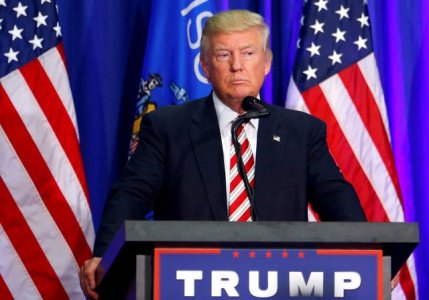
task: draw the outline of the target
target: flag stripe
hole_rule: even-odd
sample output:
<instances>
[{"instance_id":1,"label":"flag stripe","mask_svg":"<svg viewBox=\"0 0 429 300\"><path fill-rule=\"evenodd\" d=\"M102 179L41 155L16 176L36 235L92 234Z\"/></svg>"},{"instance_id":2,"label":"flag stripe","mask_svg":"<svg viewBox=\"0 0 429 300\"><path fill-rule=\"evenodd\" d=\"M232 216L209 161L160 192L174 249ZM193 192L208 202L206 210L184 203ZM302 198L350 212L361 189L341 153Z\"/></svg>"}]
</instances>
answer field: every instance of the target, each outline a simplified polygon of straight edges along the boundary
<instances>
[{"instance_id":1,"label":"flag stripe","mask_svg":"<svg viewBox=\"0 0 429 300\"><path fill-rule=\"evenodd\" d=\"M12 294L11 293L2 276L3 272L0 272L0 295L2 295L3 299L4 300L12 300L14 299ZM3 228L2 227L0 224L0 240L3 238L4 232L2 233ZM0 243L0 248L2 248L1 244L1 240ZM2 253L4 253L3 251Z\"/></svg>"},{"instance_id":2,"label":"flag stripe","mask_svg":"<svg viewBox=\"0 0 429 300\"><path fill-rule=\"evenodd\" d=\"M401 268L400 275L400 282L402 289L406 295L407 299L416 299L416 296L414 288L414 284L410 274L408 264L403 264L405 265Z\"/></svg>"},{"instance_id":3,"label":"flag stripe","mask_svg":"<svg viewBox=\"0 0 429 300\"><path fill-rule=\"evenodd\" d=\"M390 138L389 125L386 106L380 78L374 53L371 54L362 59L358 63L359 67L372 94L374 98L379 109L380 114L382 119L382 124L379 125L385 128L389 141L390 143Z\"/></svg>"},{"instance_id":4,"label":"flag stripe","mask_svg":"<svg viewBox=\"0 0 429 300\"><path fill-rule=\"evenodd\" d=\"M81 264L92 256L91 247L95 238L87 185L80 151L77 121L67 70L57 13L56 1L19 0L19 4L25 13L13 12L18 1L3 1L0 13L4 34L0 34L0 46L2 50L0 58L0 172L2 184L0 194L0 214L2 218L0 228L0 269L5 288L0 286L0 299L8 290L14 299L84 299L80 286L78 271ZM17 39L13 33L18 30L23 34ZM3 201L4 195L8 196L7 201Z\"/></svg>"},{"instance_id":5,"label":"flag stripe","mask_svg":"<svg viewBox=\"0 0 429 300\"><path fill-rule=\"evenodd\" d=\"M408 267L409 275L412 281L412 285L414 286L414 294L418 294L415 292L418 291L418 283L416 269L415 264L415 260L413 255L411 255L407 260L406 265L407 269ZM402 280L407 280L407 278L405 277L401 279L401 285L403 281Z\"/></svg>"},{"instance_id":6,"label":"flag stripe","mask_svg":"<svg viewBox=\"0 0 429 300\"><path fill-rule=\"evenodd\" d=\"M2 83L8 94L12 95L11 99L27 128L36 143L39 150L53 175L53 179L56 180L70 206L78 220L90 218L90 210L81 186L77 181L76 176L64 151L60 145L53 129L67 121L67 116L62 116L61 120L57 120L51 125L42 111L32 91L27 88L29 87L19 71L15 71L2 79ZM85 222L80 222L87 225L82 230L87 233L88 239L88 244L92 244L93 236L92 224ZM47 85L42 87L43 90L49 90L49 84L45 82L38 82ZM43 77L44 72L41 70L34 77ZM32 120L35 116L37 120L44 120L35 124ZM39 87L40 86L37 81L32 83ZM40 92L35 88L36 95ZM54 92L47 93L50 97ZM48 105L55 106L49 102ZM60 135L63 135L68 132L64 132ZM51 114L55 115L56 111ZM45 97L48 95L40 95ZM78 144L74 147L77 148Z\"/></svg>"},{"instance_id":7,"label":"flag stripe","mask_svg":"<svg viewBox=\"0 0 429 300\"><path fill-rule=\"evenodd\" d=\"M5 282L1 273L0 271L0 295L2 295L2 299L5 300L12 300L14 299L8 287ZM0 241L2 238L2 232L1 234L2 228L0 224ZM0 247L1 249L1 245Z\"/></svg>"},{"instance_id":8,"label":"flag stripe","mask_svg":"<svg viewBox=\"0 0 429 300\"><path fill-rule=\"evenodd\" d=\"M46 74L39 60L34 60L20 69L26 83L42 111L43 117L47 119L47 124L51 124L47 130L52 131L52 139L59 142L62 145L57 147L63 151L49 147L50 153L44 156L52 172L65 196L74 212L75 216L81 225L87 225L81 229L86 233L87 238L91 238L92 226L86 222L80 222L82 218L86 221L90 215L90 211L84 184L85 180L83 167L78 146L78 141L75 128L74 128L68 113L65 109L57 93ZM63 156L58 159L49 159L48 157L56 155L60 156L62 152ZM49 52L43 55L57 53L53 47ZM18 108L22 106L18 102L15 106ZM37 111L35 106L33 111ZM60 79L60 76L55 77ZM30 128L31 125L26 125ZM87 242L90 244L91 240ZM53 59L48 61L54 61Z\"/></svg>"},{"instance_id":9,"label":"flag stripe","mask_svg":"<svg viewBox=\"0 0 429 300\"><path fill-rule=\"evenodd\" d=\"M37 139L38 132L29 133L26 128L31 129L31 123L27 128L12 104L2 85L0 88L0 98L2 98L0 105L0 123L14 148L22 163L27 170L29 175L41 196L43 201L67 242L72 250L78 264L81 265L87 258L91 256L91 251L82 230L75 230L80 227L64 196L48 167L39 150L43 148L46 141L42 136L39 148L34 142L32 136ZM21 76L13 76L14 82L20 86L18 92L13 93L14 99L31 99L32 97L24 90L25 83L18 79ZM31 102L27 100L29 105L20 105L20 109L31 109L31 114L35 114L34 107L31 108ZM3 85L14 91L13 86ZM60 149L54 148L53 152L58 153ZM30 124L32 120L29 118L25 120ZM66 163L63 159L60 163L64 164ZM27 117L24 111L23 118ZM55 153L50 158L55 157ZM38 115L37 119L41 119Z\"/></svg>"},{"instance_id":10,"label":"flag stripe","mask_svg":"<svg viewBox=\"0 0 429 300\"><path fill-rule=\"evenodd\" d=\"M299 90L293 78L290 78L286 98L286 102L285 104L286 108L287 108L304 112L310 114L309 108L307 106L303 98L303 96Z\"/></svg>"},{"instance_id":11,"label":"flag stripe","mask_svg":"<svg viewBox=\"0 0 429 300\"><path fill-rule=\"evenodd\" d=\"M338 164L341 165L344 176L350 180L354 186L358 194L364 208L365 212L371 221L389 221L387 216L384 212L383 208L380 204L380 200L375 193L370 183L358 163L349 144L343 134L332 111L328 105L321 89L318 86L306 91L299 95L295 99L301 98L303 100L296 100L300 106L306 106L312 114L326 121L329 129L327 139L330 146L330 149ZM415 292L416 278L412 278L409 265L415 261L411 257L408 263L401 268L400 284L402 288L402 292L406 295L406 299L415 299ZM304 104L299 104L298 101L304 101ZM291 92L288 97L294 97ZM293 81L289 86L294 85Z\"/></svg>"},{"instance_id":12,"label":"flag stripe","mask_svg":"<svg viewBox=\"0 0 429 300\"><path fill-rule=\"evenodd\" d=\"M9 192L3 180L0 177L0 197L2 200L2 210L0 210L0 216L1 222L10 241L14 248L17 249L19 256L37 288L44 299L67 299L68 297L61 283L55 273L52 267L48 261L43 251L38 244L37 241L10 193ZM43 275L39 270L44 270Z\"/></svg>"},{"instance_id":13,"label":"flag stripe","mask_svg":"<svg viewBox=\"0 0 429 300\"><path fill-rule=\"evenodd\" d=\"M338 73L353 102L359 115L374 143L386 167L388 174L392 181L399 199L401 200L400 197L399 184L394 163L392 150L391 149L389 139L384 126L380 126L379 124L383 124L382 116L371 91L368 86L358 65L354 64Z\"/></svg>"},{"instance_id":14,"label":"flag stripe","mask_svg":"<svg viewBox=\"0 0 429 300\"><path fill-rule=\"evenodd\" d=\"M58 51L58 53L62 61L62 64L64 67L65 72L67 69L67 64L63 42L60 42L56 47ZM70 92L70 96L71 96L71 92L69 84L66 84L67 87ZM73 104L72 114L75 115L74 109L74 105ZM70 97L71 103L73 103L73 99L71 98ZM39 58L39 59L43 57L43 55L42 54ZM67 82L69 82L68 79ZM77 124L78 123L74 124L77 125ZM66 99L68 98L63 98ZM66 73L67 75L67 72Z\"/></svg>"},{"instance_id":15,"label":"flag stripe","mask_svg":"<svg viewBox=\"0 0 429 300\"><path fill-rule=\"evenodd\" d=\"M319 86L316 86L302 93L306 105L312 114L326 121L328 132L327 139L331 151L338 165L341 166L341 170L346 178L352 183L355 188L366 214L369 219L380 221L389 221L379 199L357 159L351 147L339 125L336 118L323 93Z\"/></svg>"},{"instance_id":16,"label":"flag stripe","mask_svg":"<svg viewBox=\"0 0 429 300\"><path fill-rule=\"evenodd\" d=\"M4 281L3 276L2 277L0 272L0 296L1 294L3 298L1 299L6 300L12 300L14 299L8 287ZM1 225L0 226L0 231L2 230ZM1 236L2 234L0 233L0 239L2 238Z\"/></svg>"},{"instance_id":17,"label":"flag stripe","mask_svg":"<svg viewBox=\"0 0 429 300\"><path fill-rule=\"evenodd\" d=\"M76 289L77 285L72 283L78 282L78 266L72 253L71 252L58 227L50 215L30 177L21 163L10 142L0 126L0 151L3 155L0 161L0 169L4 170L8 170L8 176L2 177L9 191L20 210L24 218L37 240L39 244L34 246L42 248L48 260L70 296L74 294L82 297L82 292ZM29 243L20 245L28 247ZM21 248L17 247L18 253ZM20 177L20 181L15 179ZM10 211L7 208L6 212Z\"/></svg>"},{"instance_id":18,"label":"flag stripe","mask_svg":"<svg viewBox=\"0 0 429 300\"><path fill-rule=\"evenodd\" d=\"M0 260L0 274L3 278L13 299L41 299L40 294L17 253L14 247L5 232L1 222L0 225L0 252L2 256ZM0 295L4 295L2 292Z\"/></svg>"},{"instance_id":19,"label":"flag stripe","mask_svg":"<svg viewBox=\"0 0 429 300\"><path fill-rule=\"evenodd\" d=\"M87 203L89 198L88 193L83 166L80 153L76 117L74 112L72 95L68 83L67 73L63 61L57 48L53 48L41 56L36 60L22 68L22 72L46 116L51 124L55 124L54 129L57 137L68 157L79 180L80 185L84 192ZM50 94L43 92L49 88ZM41 84L36 84L38 80L42 81Z\"/></svg>"},{"instance_id":20,"label":"flag stripe","mask_svg":"<svg viewBox=\"0 0 429 300\"><path fill-rule=\"evenodd\" d=\"M68 81L68 77L64 62L60 52L61 47L62 43L56 47L49 50L43 54L38 57L38 59L50 81L52 86L54 86L55 90L58 95L60 100L67 112L68 117L70 118L74 128L76 136L78 136L77 123L73 100L70 88Z\"/></svg>"},{"instance_id":21,"label":"flag stripe","mask_svg":"<svg viewBox=\"0 0 429 300\"><path fill-rule=\"evenodd\" d=\"M373 49L368 9L366 0L354 1L330 0L328 4L315 0L307 0L304 5L300 33L292 78L289 84L286 106L293 109L308 111L317 116L327 123L327 139L330 150L343 172L345 177L355 188L369 221L380 221L403 222L405 219L399 183L390 142L389 125L384 97ZM393 292L394 299L416 299L417 282L413 256L401 270L401 284Z\"/></svg>"},{"instance_id":22,"label":"flag stripe","mask_svg":"<svg viewBox=\"0 0 429 300\"><path fill-rule=\"evenodd\" d=\"M320 84L322 90L328 103L337 119L339 125L356 156L359 162L377 194L378 198L380 199L386 213L391 221L404 221L404 218L401 205L390 177L384 164L356 109L338 75L334 75Z\"/></svg>"}]
</instances>

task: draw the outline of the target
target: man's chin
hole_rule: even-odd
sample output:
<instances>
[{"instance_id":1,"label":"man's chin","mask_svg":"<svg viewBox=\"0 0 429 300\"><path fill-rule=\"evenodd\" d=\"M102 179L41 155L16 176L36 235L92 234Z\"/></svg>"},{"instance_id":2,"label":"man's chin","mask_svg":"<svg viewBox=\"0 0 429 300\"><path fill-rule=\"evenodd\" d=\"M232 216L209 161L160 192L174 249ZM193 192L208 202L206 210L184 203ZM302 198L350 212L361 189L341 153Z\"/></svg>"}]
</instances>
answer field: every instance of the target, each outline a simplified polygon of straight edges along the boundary
<instances>
[{"instance_id":1,"label":"man's chin","mask_svg":"<svg viewBox=\"0 0 429 300\"><path fill-rule=\"evenodd\" d=\"M235 97L232 98L236 99L236 100L241 102L245 97L250 96L254 96L254 93L250 93L250 92L248 93L241 93L233 96Z\"/></svg>"},{"instance_id":2,"label":"man's chin","mask_svg":"<svg viewBox=\"0 0 429 300\"><path fill-rule=\"evenodd\" d=\"M232 104L233 103L241 102L245 97L250 96L256 96L259 94L252 91L249 89L241 89L239 90L233 90L223 94L224 95L222 98L222 94L217 93L221 98L222 99Z\"/></svg>"},{"instance_id":3,"label":"man's chin","mask_svg":"<svg viewBox=\"0 0 429 300\"><path fill-rule=\"evenodd\" d=\"M259 94L249 89L240 89L235 91L231 93L230 92L231 98L236 99L237 99L241 100L247 96L256 96Z\"/></svg>"}]
</instances>

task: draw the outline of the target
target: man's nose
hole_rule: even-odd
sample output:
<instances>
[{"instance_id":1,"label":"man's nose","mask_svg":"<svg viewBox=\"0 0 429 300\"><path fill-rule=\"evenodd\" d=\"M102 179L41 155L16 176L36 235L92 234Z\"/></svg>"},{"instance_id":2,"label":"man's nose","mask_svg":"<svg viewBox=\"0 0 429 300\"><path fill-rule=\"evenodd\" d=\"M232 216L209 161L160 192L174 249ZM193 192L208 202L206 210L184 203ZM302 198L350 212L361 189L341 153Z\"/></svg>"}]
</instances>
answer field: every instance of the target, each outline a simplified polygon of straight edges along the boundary
<instances>
[{"instance_id":1,"label":"man's nose","mask_svg":"<svg viewBox=\"0 0 429 300\"><path fill-rule=\"evenodd\" d=\"M242 70L243 69L243 65L242 58L241 59L240 55L235 54L231 56L231 71L237 72Z\"/></svg>"}]
</instances>

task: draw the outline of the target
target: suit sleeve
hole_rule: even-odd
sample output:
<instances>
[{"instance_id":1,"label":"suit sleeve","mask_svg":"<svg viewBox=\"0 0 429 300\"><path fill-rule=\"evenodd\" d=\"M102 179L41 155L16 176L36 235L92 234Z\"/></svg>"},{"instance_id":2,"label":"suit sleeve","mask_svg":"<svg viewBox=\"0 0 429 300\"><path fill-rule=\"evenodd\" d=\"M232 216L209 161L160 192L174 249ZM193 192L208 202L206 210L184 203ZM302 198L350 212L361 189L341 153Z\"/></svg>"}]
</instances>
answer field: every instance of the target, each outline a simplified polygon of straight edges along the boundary
<instances>
[{"instance_id":1,"label":"suit sleeve","mask_svg":"<svg viewBox=\"0 0 429 300\"><path fill-rule=\"evenodd\" d=\"M365 221L367 220L357 195L352 185L345 180L343 176L329 151L326 140L326 126L323 122L313 119L309 135L309 141L307 157L309 171L309 200L313 208L322 221Z\"/></svg>"},{"instance_id":2,"label":"suit sleeve","mask_svg":"<svg viewBox=\"0 0 429 300\"><path fill-rule=\"evenodd\" d=\"M139 137L139 142L135 152L125 167L122 177L113 187L110 192L104 208L102 220L99 230L98 230L94 247L94 256L102 256L113 239L116 232L125 220L142 220L153 208L154 202L160 191L164 175L164 165L165 155L163 140L163 136L160 132L160 125L154 120L153 113L143 116Z\"/></svg>"}]
</instances>

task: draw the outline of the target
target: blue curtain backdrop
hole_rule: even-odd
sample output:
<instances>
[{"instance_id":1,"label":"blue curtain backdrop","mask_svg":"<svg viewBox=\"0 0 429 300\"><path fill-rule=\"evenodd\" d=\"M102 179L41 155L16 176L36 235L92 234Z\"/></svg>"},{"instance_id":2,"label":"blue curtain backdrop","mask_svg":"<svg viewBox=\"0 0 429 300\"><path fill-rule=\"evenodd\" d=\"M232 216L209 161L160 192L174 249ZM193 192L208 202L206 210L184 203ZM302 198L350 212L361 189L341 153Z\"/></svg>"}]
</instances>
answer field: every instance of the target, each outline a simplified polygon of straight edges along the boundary
<instances>
[{"instance_id":1,"label":"blue curtain backdrop","mask_svg":"<svg viewBox=\"0 0 429 300\"><path fill-rule=\"evenodd\" d=\"M183 37L172 36L167 28L157 28L157 21L161 18L172 18L194 1L138 0L76 0L72 1L58 0L70 80L77 113L82 150L91 200L95 227L99 225L102 209L111 184L120 174L122 167L126 161L140 77L161 67L160 73L187 58L178 42ZM429 266L429 259L426 254L429 250L429 225L426 217L429 213L428 143L429 121L428 101L429 87L425 80L429 71L429 2L424 0L405 1L395 0L368 0L375 50L387 105L393 149L401 185L406 213L406 220L420 223L421 243L416 252L417 271L419 278L419 295L422 300L429 294L429 279L425 271ZM283 106L294 58L299 28L302 0L274 1L251 0L231 1L212 0L203 4L213 11L231 8L247 8L263 14L272 28L272 46L274 54L273 68L262 93L265 99ZM165 47L160 47L159 51L168 51L177 55L162 67L155 60L145 61L145 56L153 55L151 45L154 39L163 39ZM164 99L161 90L154 92L154 96ZM194 96L198 91L188 91L190 96ZM163 86L171 83L166 81Z\"/></svg>"}]
</instances>

